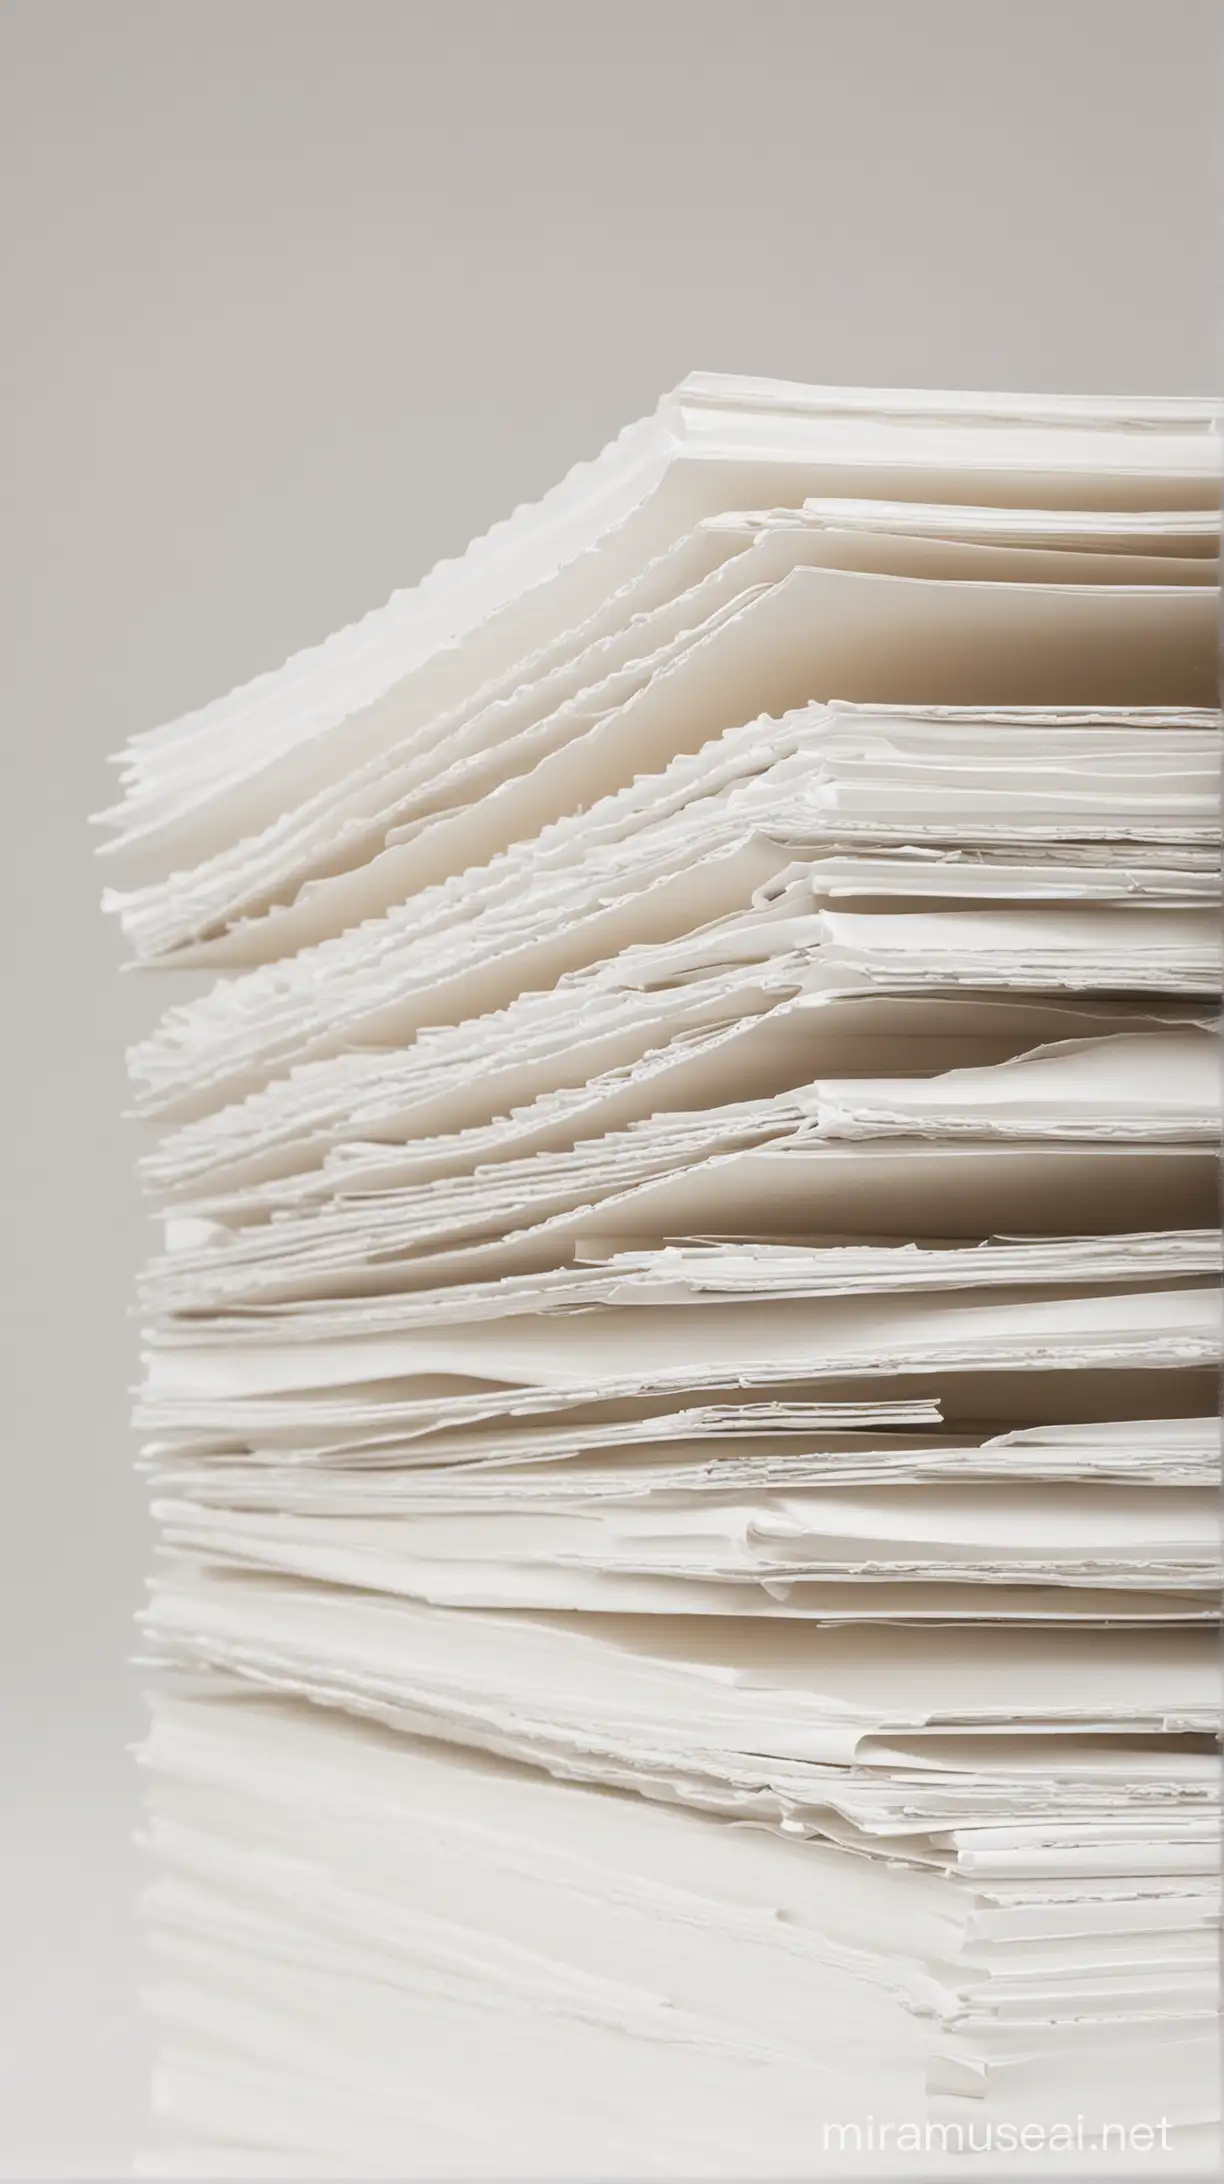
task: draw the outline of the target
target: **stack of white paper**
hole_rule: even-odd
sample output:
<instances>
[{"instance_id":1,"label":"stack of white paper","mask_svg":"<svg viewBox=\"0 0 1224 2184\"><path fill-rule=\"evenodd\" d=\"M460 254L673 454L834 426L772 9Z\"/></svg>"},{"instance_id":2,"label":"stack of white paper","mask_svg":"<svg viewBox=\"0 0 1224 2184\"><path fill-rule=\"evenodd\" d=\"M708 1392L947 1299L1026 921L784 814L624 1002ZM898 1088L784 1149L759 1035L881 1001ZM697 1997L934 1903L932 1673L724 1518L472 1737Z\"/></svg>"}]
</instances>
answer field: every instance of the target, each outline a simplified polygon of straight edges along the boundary
<instances>
[{"instance_id":1,"label":"stack of white paper","mask_svg":"<svg viewBox=\"0 0 1224 2184\"><path fill-rule=\"evenodd\" d=\"M974 2174L1020 2165L1121 2169L1205 2170L1214 2123L1218 1517L1218 808L1216 419L1205 405L826 391L698 376L557 489L358 626L127 751L107 848L125 867L110 901L140 961L232 973L169 1013L132 1056L165 1240L143 1278L145 1456L162 1543L145 1635L160 1675L148 1745L162 2174L671 2175L935 2174L959 2144Z\"/></svg>"}]
</instances>

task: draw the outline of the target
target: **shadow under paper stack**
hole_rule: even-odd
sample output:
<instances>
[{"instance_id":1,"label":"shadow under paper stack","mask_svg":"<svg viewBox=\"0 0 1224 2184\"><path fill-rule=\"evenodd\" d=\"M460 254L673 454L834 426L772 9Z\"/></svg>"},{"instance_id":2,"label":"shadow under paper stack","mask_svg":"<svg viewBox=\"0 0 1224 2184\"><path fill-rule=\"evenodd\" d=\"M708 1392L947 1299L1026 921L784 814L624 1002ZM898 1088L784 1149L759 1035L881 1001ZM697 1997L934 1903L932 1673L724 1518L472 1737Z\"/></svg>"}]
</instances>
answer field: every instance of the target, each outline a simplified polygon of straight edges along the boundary
<instances>
[{"instance_id":1,"label":"shadow under paper stack","mask_svg":"<svg viewBox=\"0 0 1224 2184\"><path fill-rule=\"evenodd\" d=\"M1218 1234L1217 446L1207 405L838 391L696 375L592 463L361 624L126 751L110 843L125 884L110 900L140 961L223 974L133 1053L166 1243L143 1284L148 1366L140 1414L162 1543L143 1643L159 1666L148 1745L159 2175L940 2175L961 2131L968 2175L1020 2169L1018 2127L1126 2134L1112 2171L1210 2173L1216 2113ZM1056 2135L1057 2174L1102 2161Z\"/></svg>"}]
</instances>

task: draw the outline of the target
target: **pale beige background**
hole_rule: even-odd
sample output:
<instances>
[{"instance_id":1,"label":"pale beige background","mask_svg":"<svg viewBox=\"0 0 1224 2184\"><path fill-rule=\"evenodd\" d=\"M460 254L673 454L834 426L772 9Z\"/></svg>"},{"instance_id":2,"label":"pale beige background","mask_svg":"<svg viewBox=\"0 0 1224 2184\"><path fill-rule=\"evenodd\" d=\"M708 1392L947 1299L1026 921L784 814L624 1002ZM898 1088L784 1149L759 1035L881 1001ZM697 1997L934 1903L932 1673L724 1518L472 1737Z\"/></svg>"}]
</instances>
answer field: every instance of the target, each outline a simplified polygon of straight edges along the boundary
<instances>
[{"instance_id":1,"label":"pale beige background","mask_svg":"<svg viewBox=\"0 0 1224 2184\"><path fill-rule=\"evenodd\" d=\"M136 2006L134 1775L123 1748L139 1731L137 1685L124 1665L148 1547L125 1416L136 1341L125 1312L142 1233L123 1106L122 1046L158 1002L156 986L116 976L119 947L100 917L85 816L107 793L103 753L358 615L563 473L694 366L820 380L1099 391L1208 391L1218 379L1215 288L1220 10L1199 0L294 0L24 0L0 7L6 332L0 351L17 439L3 666L12 683L4 724L5 1407L0 2173L119 2169L139 2128L146 2054Z\"/></svg>"}]
</instances>

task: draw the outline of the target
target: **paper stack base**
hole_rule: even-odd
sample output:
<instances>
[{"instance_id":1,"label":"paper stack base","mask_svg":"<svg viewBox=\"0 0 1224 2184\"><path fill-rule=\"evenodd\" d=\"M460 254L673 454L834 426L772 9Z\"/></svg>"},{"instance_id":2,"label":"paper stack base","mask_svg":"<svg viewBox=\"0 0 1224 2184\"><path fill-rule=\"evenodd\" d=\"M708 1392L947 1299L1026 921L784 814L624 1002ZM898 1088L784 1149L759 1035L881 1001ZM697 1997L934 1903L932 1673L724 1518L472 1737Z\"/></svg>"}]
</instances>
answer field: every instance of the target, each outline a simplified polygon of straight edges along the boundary
<instances>
[{"instance_id":1,"label":"paper stack base","mask_svg":"<svg viewBox=\"0 0 1224 2184\"><path fill-rule=\"evenodd\" d=\"M522 1767L274 1701L196 1698L161 1705L147 1757L155 1772L150 1835L163 1872L151 1905L161 1971L153 1999L171 2045L158 2093L166 2117L280 2145L291 2087L303 2155L327 2151L351 2173L397 2173L432 2162L473 2175L514 2173L513 2147L534 2145L556 2174L804 2174L840 2149L831 2122L902 2126L930 2115L983 2127L1029 2119L1036 2094L1050 2125L1084 2114L1128 2125L1159 2114L1182 2136L1212 2107L1213 2076L1211 1888L1195 1875L1145 1891L1133 1880L969 1879L911 1858L883 1860L594 1787L578 1789ZM1146 1978L1181 2005L1159 2034L1134 1992ZM493 2109L471 2096L488 2083L514 2091Z\"/></svg>"}]
</instances>

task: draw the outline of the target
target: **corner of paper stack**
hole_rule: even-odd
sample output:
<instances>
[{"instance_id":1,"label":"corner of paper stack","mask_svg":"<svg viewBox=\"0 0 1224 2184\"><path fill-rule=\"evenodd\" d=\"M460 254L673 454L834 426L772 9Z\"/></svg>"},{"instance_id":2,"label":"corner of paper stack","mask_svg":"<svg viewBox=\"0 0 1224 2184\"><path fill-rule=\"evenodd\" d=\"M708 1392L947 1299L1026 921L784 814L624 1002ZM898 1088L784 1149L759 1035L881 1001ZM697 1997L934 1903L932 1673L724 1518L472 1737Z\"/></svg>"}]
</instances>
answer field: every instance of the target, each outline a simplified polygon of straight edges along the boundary
<instances>
[{"instance_id":1,"label":"corner of paper stack","mask_svg":"<svg viewBox=\"0 0 1224 2184\"><path fill-rule=\"evenodd\" d=\"M132 1054L145 1182L163 1228L139 1295L145 1359L138 1418L159 1543L139 1647L147 1668L148 2001L160 2043L144 2173L161 2177L740 2178L1214 2175L1217 2121L1219 1104L1219 415L1210 403L828 389L697 374L550 493L353 627L125 749L105 830L108 900L138 965L198 974Z\"/></svg>"}]
</instances>

